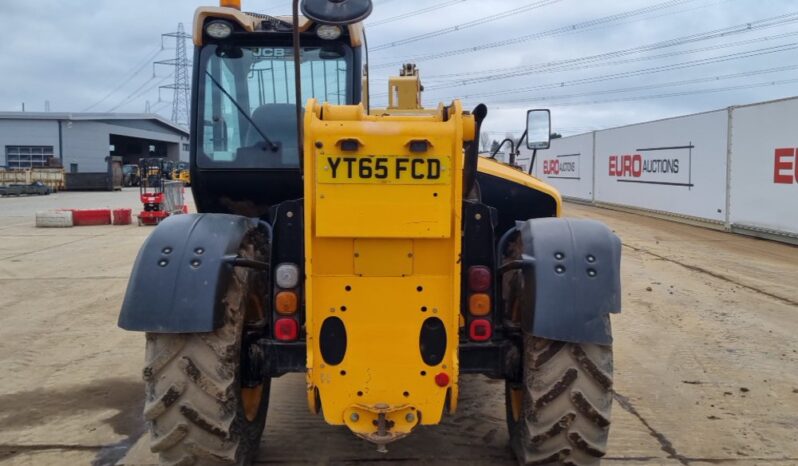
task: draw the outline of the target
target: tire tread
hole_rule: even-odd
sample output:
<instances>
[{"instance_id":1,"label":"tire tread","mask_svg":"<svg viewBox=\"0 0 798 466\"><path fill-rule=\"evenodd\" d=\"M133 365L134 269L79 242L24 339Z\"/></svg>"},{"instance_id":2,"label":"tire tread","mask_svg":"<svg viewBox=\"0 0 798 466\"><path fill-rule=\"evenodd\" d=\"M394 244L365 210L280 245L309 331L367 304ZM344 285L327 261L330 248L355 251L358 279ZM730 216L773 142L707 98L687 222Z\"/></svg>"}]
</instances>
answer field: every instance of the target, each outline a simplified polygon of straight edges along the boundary
<instances>
[{"instance_id":1,"label":"tire tread","mask_svg":"<svg viewBox=\"0 0 798 466\"><path fill-rule=\"evenodd\" d=\"M183 466L217 466L233 464L246 464L256 452L265 421L265 411L269 393L267 380L264 387L264 403L257 419L251 423L247 420L240 403L239 376L240 354L251 271L236 269L221 300L224 310L223 325L213 332L190 334L147 334L146 360L143 375L145 383L145 397L144 418L148 423L151 440L150 449L159 455L159 464ZM247 238L239 253L246 257L254 257L255 251Z\"/></svg>"},{"instance_id":2,"label":"tire tread","mask_svg":"<svg viewBox=\"0 0 798 466\"><path fill-rule=\"evenodd\" d=\"M507 383L508 420L512 447L520 464L526 466L558 465L597 466L605 453L610 423L610 414L612 399L612 349L608 346L569 343L542 339L524 333L523 340L524 353L523 358L524 368L520 388L523 392L523 403L521 415L517 421L512 419L510 388L519 386Z\"/></svg>"}]
</instances>

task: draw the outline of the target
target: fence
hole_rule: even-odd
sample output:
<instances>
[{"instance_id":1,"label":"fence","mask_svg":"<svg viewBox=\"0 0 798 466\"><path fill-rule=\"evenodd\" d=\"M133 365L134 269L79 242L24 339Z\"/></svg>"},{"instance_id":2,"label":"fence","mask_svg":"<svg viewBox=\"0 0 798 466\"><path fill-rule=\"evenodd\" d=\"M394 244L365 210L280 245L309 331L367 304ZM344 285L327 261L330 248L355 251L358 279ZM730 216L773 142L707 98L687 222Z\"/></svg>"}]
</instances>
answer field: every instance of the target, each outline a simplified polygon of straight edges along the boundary
<instances>
[{"instance_id":1,"label":"fence","mask_svg":"<svg viewBox=\"0 0 798 466\"><path fill-rule=\"evenodd\" d=\"M534 174L559 189L564 198L609 206L626 208L697 221L728 230L791 242L798 242L798 134L794 129L798 112L798 97L632 125L553 140L550 150L538 152ZM521 159L530 157L522 152Z\"/></svg>"}]
</instances>

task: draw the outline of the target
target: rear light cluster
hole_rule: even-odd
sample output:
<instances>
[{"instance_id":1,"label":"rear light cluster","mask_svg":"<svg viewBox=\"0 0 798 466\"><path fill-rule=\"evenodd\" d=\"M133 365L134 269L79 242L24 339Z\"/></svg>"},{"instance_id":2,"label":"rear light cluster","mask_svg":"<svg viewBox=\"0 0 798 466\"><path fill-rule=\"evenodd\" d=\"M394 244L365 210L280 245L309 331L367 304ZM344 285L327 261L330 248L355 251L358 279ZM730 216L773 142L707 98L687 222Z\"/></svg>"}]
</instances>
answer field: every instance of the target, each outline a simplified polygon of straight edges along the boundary
<instances>
[{"instance_id":1,"label":"rear light cluster","mask_svg":"<svg viewBox=\"0 0 798 466\"><path fill-rule=\"evenodd\" d=\"M491 339L493 331L493 324L489 318L492 310L491 293L493 276L490 268L486 266L471 266L467 272L468 304L469 321L468 328L469 337L472 341L481 342L487 341Z\"/></svg>"},{"instance_id":2,"label":"rear light cluster","mask_svg":"<svg viewBox=\"0 0 798 466\"><path fill-rule=\"evenodd\" d=\"M300 269L296 264L279 264L274 273L275 287L274 309L276 316L274 323L274 336L277 341L296 341L299 337L299 325L297 313L299 308L299 302L298 289L300 274Z\"/></svg>"}]
</instances>

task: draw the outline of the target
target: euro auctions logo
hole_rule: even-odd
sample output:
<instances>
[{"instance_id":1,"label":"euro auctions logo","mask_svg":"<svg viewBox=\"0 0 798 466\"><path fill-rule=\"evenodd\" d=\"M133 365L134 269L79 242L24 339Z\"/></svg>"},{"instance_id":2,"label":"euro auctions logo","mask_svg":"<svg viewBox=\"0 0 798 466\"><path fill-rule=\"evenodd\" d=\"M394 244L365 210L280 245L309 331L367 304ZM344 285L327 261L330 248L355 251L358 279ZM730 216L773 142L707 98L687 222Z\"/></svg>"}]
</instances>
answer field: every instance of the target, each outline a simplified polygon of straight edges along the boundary
<instances>
[{"instance_id":1,"label":"euro auctions logo","mask_svg":"<svg viewBox=\"0 0 798 466\"><path fill-rule=\"evenodd\" d=\"M580 180L580 169L579 169L581 154L564 154L556 156L556 158L543 160L543 174L548 178L571 179L576 180Z\"/></svg>"},{"instance_id":2,"label":"euro auctions logo","mask_svg":"<svg viewBox=\"0 0 798 466\"><path fill-rule=\"evenodd\" d=\"M780 148L775 150L774 171L774 184L798 184L798 163L797 150L794 148Z\"/></svg>"},{"instance_id":3,"label":"euro auctions logo","mask_svg":"<svg viewBox=\"0 0 798 466\"><path fill-rule=\"evenodd\" d=\"M680 146L653 147L636 149L634 153L623 155L610 155L608 159L608 175L620 183L634 183L655 185L676 186L692 188L692 155L695 145L691 144Z\"/></svg>"},{"instance_id":4,"label":"euro auctions logo","mask_svg":"<svg viewBox=\"0 0 798 466\"><path fill-rule=\"evenodd\" d=\"M543 160L543 173L546 175L559 175L560 173L559 164L559 160Z\"/></svg>"},{"instance_id":5,"label":"euro auctions logo","mask_svg":"<svg viewBox=\"0 0 798 466\"><path fill-rule=\"evenodd\" d=\"M625 177L642 178L646 173L679 174L679 158L663 159L645 159L641 154L633 154L635 155L610 156L609 163L609 175L616 177Z\"/></svg>"}]
</instances>

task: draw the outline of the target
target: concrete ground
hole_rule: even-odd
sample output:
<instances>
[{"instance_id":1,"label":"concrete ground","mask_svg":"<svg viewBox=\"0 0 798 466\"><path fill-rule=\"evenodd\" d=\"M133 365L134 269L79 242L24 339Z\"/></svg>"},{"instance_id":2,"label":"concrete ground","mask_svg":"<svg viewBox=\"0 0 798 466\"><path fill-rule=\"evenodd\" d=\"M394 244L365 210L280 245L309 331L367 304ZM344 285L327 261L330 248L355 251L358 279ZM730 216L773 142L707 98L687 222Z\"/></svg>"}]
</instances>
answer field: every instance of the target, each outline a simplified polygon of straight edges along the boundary
<instances>
[{"instance_id":1,"label":"concrete ground","mask_svg":"<svg viewBox=\"0 0 798 466\"><path fill-rule=\"evenodd\" d=\"M630 214L568 204L566 215L606 221L623 239L624 311L613 319L615 335L616 399L607 465L798 465L798 248ZM60 230L35 229L32 224L36 209L76 207L139 207L135 189L116 193L60 193L46 197L0 198L0 462L4 465L152 464L141 419L143 386L140 376L144 345L144 336L116 329L117 314L133 259L150 229L146 227L89 227ZM358 465L391 462L410 464L515 464L507 447L502 384L479 377L466 377L462 382L460 410L436 428L422 428L381 455L343 428L330 427L306 411L303 376L287 376L274 382L268 422L257 463L262 464Z\"/></svg>"}]
</instances>

